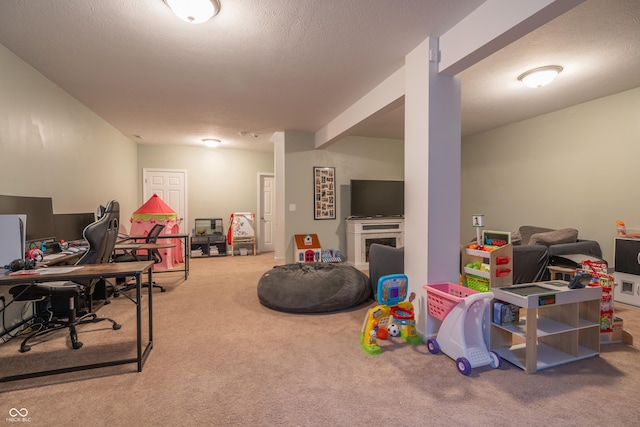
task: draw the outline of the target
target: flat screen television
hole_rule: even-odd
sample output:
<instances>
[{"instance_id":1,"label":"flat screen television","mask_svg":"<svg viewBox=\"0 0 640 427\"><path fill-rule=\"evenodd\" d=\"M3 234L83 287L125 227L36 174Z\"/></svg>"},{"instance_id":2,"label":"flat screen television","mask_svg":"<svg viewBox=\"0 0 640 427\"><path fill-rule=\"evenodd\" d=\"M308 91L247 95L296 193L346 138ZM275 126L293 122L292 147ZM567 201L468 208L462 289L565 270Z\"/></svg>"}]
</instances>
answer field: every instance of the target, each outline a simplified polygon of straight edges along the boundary
<instances>
[{"instance_id":1,"label":"flat screen television","mask_svg":"<svg viewBox=\"0 0 640 427\"><path fill-rule=\"evenodd\" d=\"M351 201L350 205L351 209L350 215L353 217L361 217L365 218L374 217L392 217L404 215L404 181L375 180L351 180Z\"/></svg>"}]
</instances>

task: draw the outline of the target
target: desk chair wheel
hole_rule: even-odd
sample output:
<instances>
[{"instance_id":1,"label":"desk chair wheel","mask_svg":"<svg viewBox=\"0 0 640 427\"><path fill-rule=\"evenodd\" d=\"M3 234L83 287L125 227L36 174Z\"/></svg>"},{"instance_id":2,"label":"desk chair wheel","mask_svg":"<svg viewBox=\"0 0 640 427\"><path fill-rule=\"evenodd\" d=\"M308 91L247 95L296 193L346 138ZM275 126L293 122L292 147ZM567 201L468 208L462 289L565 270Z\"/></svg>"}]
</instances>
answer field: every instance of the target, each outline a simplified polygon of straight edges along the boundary
<instances>
[{"instance_id":1,"label":"desk chair wheel","mask_svg":"<svg viewBox=\"0 0 640 427\"><path fill-rule=\"evenodd\" d=\"M74 330L72 333L71 331L71 336L72 348L75 349L79 349L83 346L82 342L78 341L77 334ZM19 350L22 354L31 350L31 346L26 344L26 341L33 337L29 336L22 344ZM118 325L118 330L120 326L121 325ZM114 325L114 329L116 329L115 327Z\"/></svg>"},{"instance_id":2,"label":"desk chair wheel","mask_svg":"<svg viewBox=\"0 0 640 427\"><path fill-rule=\"evenodd\" d=\"M157 288L160 289L161 292L166 292L166 291L165 287L162 286L157 283L158 282L153 281L150 285L148 282L142 284L143 288L145 286L150 286L153 290L153 288Z\"/></svg>"},{"instance_id":3,"label":"desk chair wheel","mask_svg":"<svg viewBox=\"0 0 640 427\"><path fill-rule=\"evenodd\" d=\"M136 287L135 283L131 283L122 288L119 289L119 293L121 291L127 291L134 290ZM166 288L154 282L153 282L151 286L152 288L156 288L160 289L161 292L166 292ZM146 282L141 284L141 288L143 289L149 286L148 282ZM143 293L141 293L141 298L143 297Z\"/></svg>"},{"instance_id":4,"label":"desk chair wheel","mask_svg":"<svg viewBox=\"0 0 640 427\"><path fill-rule=\"evenodd\" d=\"M78 337L76 329L76 325L90 323L95 323L103 321L107 321L111 322L113 330L119 330L122 326L114 320L106 317L99 317L94 313L88 313L78 319L74 319L72 324L65 322L58 324L57 320L52 323L56 326L46 327L43 329L33 332L26 337L21 344L19 351L23 353L27 352L31 350L31 346L27 344L30 339L57 330L68 328L73 349L79 349L83 346L82 342L78 341Z\"/></svg>"}]
</instances>

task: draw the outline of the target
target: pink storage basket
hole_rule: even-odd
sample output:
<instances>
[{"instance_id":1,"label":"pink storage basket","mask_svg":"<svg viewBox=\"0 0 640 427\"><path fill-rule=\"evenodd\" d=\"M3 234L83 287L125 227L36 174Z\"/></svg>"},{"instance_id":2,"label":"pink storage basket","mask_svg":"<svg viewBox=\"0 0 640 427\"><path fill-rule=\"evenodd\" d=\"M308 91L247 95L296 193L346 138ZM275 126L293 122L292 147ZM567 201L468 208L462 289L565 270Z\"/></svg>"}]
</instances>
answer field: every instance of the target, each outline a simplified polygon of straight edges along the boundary
<instances>
[{"instance_id":1,"label":"pink storage basket","mask_svg":"<svg viewBox=\"0 0 640 427\"><path fill-rule=\"evenodd\" d=\"M427 298L429 313L432 316L443 321L446 316L451 310L455 306L467 296L478 293L478 291L451 283L445 282L447 283L429 284L423 286L427 293Z\"/></svg>"}]
</instances>

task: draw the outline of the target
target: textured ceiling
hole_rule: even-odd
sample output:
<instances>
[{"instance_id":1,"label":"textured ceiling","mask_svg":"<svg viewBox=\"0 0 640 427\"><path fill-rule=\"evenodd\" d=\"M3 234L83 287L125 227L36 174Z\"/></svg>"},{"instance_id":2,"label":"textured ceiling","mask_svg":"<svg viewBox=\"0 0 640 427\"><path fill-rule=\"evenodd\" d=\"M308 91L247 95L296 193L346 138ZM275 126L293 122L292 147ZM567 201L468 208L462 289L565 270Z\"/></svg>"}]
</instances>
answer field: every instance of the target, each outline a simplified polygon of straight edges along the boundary
<instances>
[{"instance_id":1,"label":"textured ceiling","mask_svg":"<svg viewBox=\"0 0 640 427\"><path fill-rule=\"evenodd\" d=\"M462 134L468 135L494 128L630 89L640 87L640 0L586 0L585 2L466 70L460 74L462 87ZM404 111L401 106L382 117L375 117L357 127L354 131L364 136L377 136L389 138L402 138ZM565 69L551 85L538 89L529 89L516 80L522 72L545 65L560 65Z\"/></svg>"},{"instance_id":2,"label":"textured ceiling","mask_svg":"<svg viewBox=\"0 0 640 427\"><path fill-rule=\"evenodd\" d=\"M0 43L122 132L138 142L153 144L199 144L202 138L219 138L225 146L251 149L272 150L267 138L276 130L317 131L405 63L403 57L429 35L439 36L481 4L484 0L403 0L401 4L385 0L264 0L223 0L220 14L205 24L191 25L177 19L161 0L0 0ZM473 133L616 92L640 86L640 0L590 0L462 73L463 113L463 133ZM553 85L536 91L522 87L514 78L526 69L551 63L562 65L566 69ZM403 107L357 127L357 135L402 138Z\"/></svg>"}]
</instances>

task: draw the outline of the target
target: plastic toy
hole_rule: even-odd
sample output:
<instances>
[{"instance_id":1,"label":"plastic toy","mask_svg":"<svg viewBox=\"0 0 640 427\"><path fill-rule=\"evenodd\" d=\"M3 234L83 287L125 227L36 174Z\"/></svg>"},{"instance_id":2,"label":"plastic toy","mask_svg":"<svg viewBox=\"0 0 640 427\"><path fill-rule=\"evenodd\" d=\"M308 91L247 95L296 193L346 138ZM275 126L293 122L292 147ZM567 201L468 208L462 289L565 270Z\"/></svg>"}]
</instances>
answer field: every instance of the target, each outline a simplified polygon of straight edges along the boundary
<instances>
[{"instance_id":1,"label":"plastic toy","mask_svg":"<svg viewBox=\"0 0 640 427\"><path fill-rule=\"evenodd\" d=\"M427 324L427 348L434 355L441 351L456 361L456 366L459 372L464 375L469 375L474 367L489 365L494 368L500 368L501 360L497 353L488 350L483 337L483 319L487 306L494 297L493 292L480 292L451 283L427 284L423 287L427 292L428 311Z\"/></svg>"},{"instance_id":2,"label":"plastic toy","mask_svg":"<svg viewBox=\"0 0 640 427\"><path fill-rule=\"evenodd\" d=\"M30 259L36 262L40 262L43 261L44 257L42 250L38 249L31 249L27 251L25 256Z\"/></svg>"},{"instance_id":3,"label":"plastic toy","mask_svg":"<svg viewBox=\"0 0 640 427\"><path fill-rule=\"evenodd\" d=\"M400 328L395 324L391 324L387 329L389 335L396 337L400 335Z\"/></svg>"},{"instance_id":4,"label":"plastic toy","mask_svg":"<svg viewBox=\"0 0 640 427\"><path fill-rule=\"evenodd\" d=\"M307 263L320 262L322 250L317 234L296 234L294 237L294 259L300 263Z\"/></svg>"},{"instance_id":5,"label":"plastic toy","mask_svg":"<svg viewBox=\"0 0 640 427\"><path fill-rule=\"evenodd\" d=\"M618 237L640 239L640 233L636 232L628 232L626 228L625 222L621 220L617 220L616 223Z\"/></svg>"},{"instance_id":6,"label":"plastic toy","mask_svg":"<svg viewBox=\"0 0 640 427\"><path fill-rule=\"evenodd\" d=\"M377 299L378 305L368 310L360 336L360 343L363 350L370 355L376 355L381 353L382 349L376 340L399 336L406 342L412 345L422 344L422 340L417 334L415 325L414 312L412 302L416 295L412 292L407 301L408 279L403 273L380 277L377 287Z\"/></svg>"},{"instance_id":7,"label":"plastic toy","mask_svg":"<svg viewBox=\"0 0 640 427\"><path fill-rule=\"evenodd\" d=\"M378 326L378 330L377 328L376 333L377 338L384 340L386 340L389 336L390 335L389 331L386 327L382 326ZM397 336L397 334L395 335L392 334L392 336ZM398 331L396 327L396 329L399 334L399 329Z\"/></svg>"}]
</instances>

